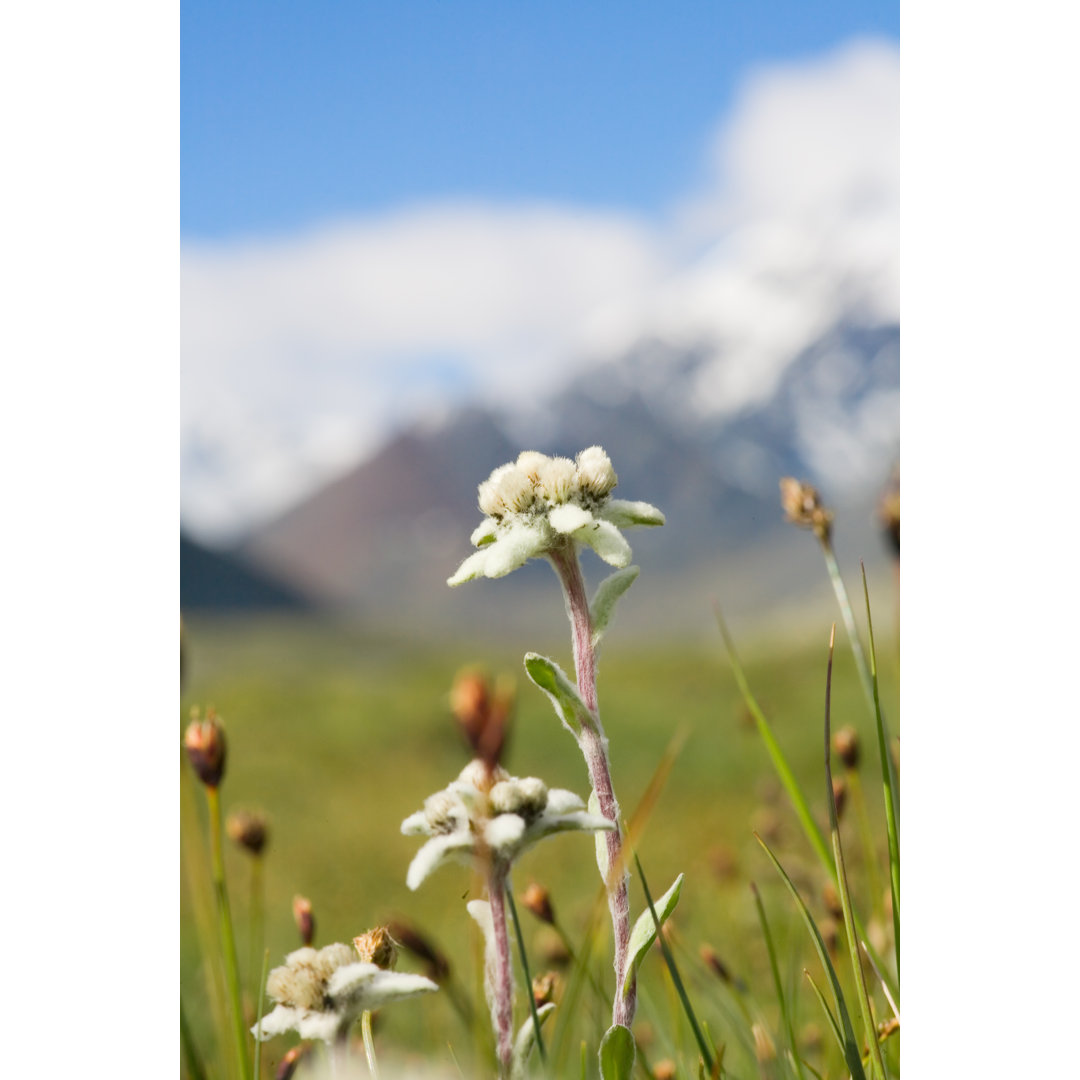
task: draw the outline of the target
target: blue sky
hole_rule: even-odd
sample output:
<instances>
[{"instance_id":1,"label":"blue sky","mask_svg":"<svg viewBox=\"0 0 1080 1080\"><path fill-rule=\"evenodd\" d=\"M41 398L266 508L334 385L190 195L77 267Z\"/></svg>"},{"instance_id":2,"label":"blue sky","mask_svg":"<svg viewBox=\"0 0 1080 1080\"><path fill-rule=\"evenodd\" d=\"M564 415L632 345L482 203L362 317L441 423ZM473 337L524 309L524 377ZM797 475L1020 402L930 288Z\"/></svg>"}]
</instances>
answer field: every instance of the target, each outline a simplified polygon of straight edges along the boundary
<instances>
[{"instance_id":1,"label":"blue sky","mask_svg":"<svg viewBox=\"0 0 1080 1080\"><path fill-rule=\"evenodd\" d=\"M872 2L618 3L416 2L219 2L184 0L181 9L181 213L184 238L217 239L275 233L337 218L435 199L548 200L652 214L669 204L702 171L702 139L729 108L745 71L763 63L808 58L855 36L899 38L899 3Z\"/></svg>"}]
</instances>

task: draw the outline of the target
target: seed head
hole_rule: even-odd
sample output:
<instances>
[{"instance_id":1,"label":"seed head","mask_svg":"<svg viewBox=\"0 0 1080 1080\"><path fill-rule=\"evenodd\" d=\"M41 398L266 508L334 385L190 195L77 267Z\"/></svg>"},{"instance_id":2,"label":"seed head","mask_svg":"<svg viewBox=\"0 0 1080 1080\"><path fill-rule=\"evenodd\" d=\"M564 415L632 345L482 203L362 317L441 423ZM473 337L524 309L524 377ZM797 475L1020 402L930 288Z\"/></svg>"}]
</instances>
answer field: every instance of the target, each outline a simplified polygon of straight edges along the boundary
<instances>
[{"instance_id":1,"label":"seed head","mask_svg":"<svg viewBox=\"0 0 1080 1080\"><path fill-rule=\"evenodd\" d=\"M226 759L226 743L224 730L213 709L208 707L204 718L199 719L197 709L192 709L192 718L185 732L184 744L190 763L203 784L211 788L217 788L223 776Z\"/></svg>"},{"instance_id":2,"label":"seed head","mask_svg":"<svg viewBox=\"0 0 1080 1080\"><path fill-rule=\"evenodd\" d=\"M811 485L799 481L791 477L784 477L780 482L781 504L788 520L800 527L812 529L821 540L829 541L834 514L822 505L817 489Z\"/></svg>"},{"instance_id":3,"label":"seed head","mask_svg":"<svg viewBox=\"0 0 1080 1080\"><path fill-rule=\"evenodd\" d=\"M832 882L828 882L823 886L822 895L823 903L828 913L833 919L840 920L843 918L843 910L841 900L836 888Z\"/></svg>"},{"instance_id":4,"label":"seed head","mask_svg":"<svg viewBox=\"0 0 1080 1080\"><path fill-rule=\"evenodd\" d=\"M310 946L314 938L315 930L315 921L311 901L304 896L295 895L292 904L292 911L303 945Z\"/></svg>"},{"instance_id":5,"label":"seed head","mask_svg":"<svg viewBox=\"0 0 1080 1080\"><path fill-rule=\"evenodd\" d=\"M853 727L847 726L836 731L833 736L833 748L847 769L852 770L857 768L859 761L859 743L856 731Z\"/></svg>"},{"instance_id":6,"label":"seed head","mask_svg":"<svg viewBox=\"0 0 1080 1080\"><path fill-rule=\"evenodd\" d=\"M555 922L553 908L548 890L538 883L533 882L527 888L521 899L523 906L542 922L551 925Z\"/></svg>"},{"instance_id":7,"label":"seed head","mask_svg":"<svg viewBox=\"0 0 1080 1080\"><path fill-rule=\"evenodd\" d=\"M225 827L226 833L233 842L257 857L263 852L267 839L267 821L265 815L257 811L253 812L238 810L230 813L226 820Z\"/></svg>"},{"instance_id":8,"label":"seed head","mask_svg":"<svg viewBox=\"0 0 1080 1080\"><path fill-rule=\"evenodd\" d=\"M557 457L548 459L541 467L539 474L539 489L546 499L553 504L562 504L567 502L574 490L576 471L575 463L568 458Z\"/></svg>"},{"instance_id":9,"label":"seed head","mask_svg":"<svg viewBox=\"0 0 1080 1080\"><path fill-rule=\"evenodd\" d=\"M353 943L361 961L372 963L384 970L392 970L395 966L397 955L395 943L389 932L388 926L381 926L373 929L353 939Z\"/></svg>"},{"instance_id":10,"label":"seed head","mask_svg":"<svg viewBox=\"0 0 1080 1080\"><path fill-rule=\"evenodd\" d=\"M599 497L605 496L617 485L617 476L607 453L600 446L592 446L580 452L577 456L577 478L580 488Z\"/></svg>"},{"instance_id":11,"label":"seed head","mask_svg":"<svg viewBox=\"0 0 1080 1080\"><path fill-rule=\"evenodd\" d=\"M504 750L515 699L515 687L511 679L501 677L492 685L484 675L476 670L465 669L456 676L450 695L451 709L474 758L478 758L492 768L498 764Z\"/></svg>"}]
</instances>

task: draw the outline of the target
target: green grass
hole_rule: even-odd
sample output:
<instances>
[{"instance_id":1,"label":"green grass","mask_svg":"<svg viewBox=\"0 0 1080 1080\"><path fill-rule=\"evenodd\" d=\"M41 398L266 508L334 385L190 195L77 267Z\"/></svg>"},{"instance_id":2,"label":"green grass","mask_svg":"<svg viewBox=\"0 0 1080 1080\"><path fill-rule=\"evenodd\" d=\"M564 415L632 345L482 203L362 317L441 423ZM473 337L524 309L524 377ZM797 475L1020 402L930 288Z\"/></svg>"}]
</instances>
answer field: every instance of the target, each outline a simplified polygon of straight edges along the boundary
<instances>
[{"instance_id":1,"label":"green grass","mask_svg":"<svg viewBox=\"0 0 1080 1080\"><path fill-rule=\"evenodd\" d=\"M344 940L395 916L418 925L445 949L484 1019L487 1013L476 987L477 949L464 901L480 894L466 867L442 870L413 894L404 887L405 872L418 844L398 831L400 822L467 762L446 702L453 675L465 663L516 675L519 705L505 761L509 770L587 795L587 779L578 749L522 670L523 654L547 642L505 641L496 648L471 642L469 633L442 648L381 639L350 628L301 620L191 620L187 622L188 678L183 703L216 706L227 728L229 755L222 795L225 808L258 806L272 818L265 872L266 938L272 967L299 944L290 911L294 893L314 901L318 945ZM625 816L633 812L677 726L690 732L637 848L647 873L662 889L682 871L687 877L673 922L673 946L696 1011L724 1052L724 1068L735 1077L759 1075L739 1023L742 993L761 1010L779 1046L784 1042L769 960L749 882L759 886L783 969L823 976L802 928L752 832L763 833L819 919L825 877L774 775L769 758L736 688L721 641L620 646L616 627L600 660L598 700L610 742L614 782ZM822 829L828 826L820 752L827 629L803 650L774 655L765 647L743 657L747 678ZM469 1076L478 1049L444 994L384 1011L376 1032L381 1059L435 1058L450 1066L455 1057ZM516 866L516 894L535 878L550 889L561 923L577 944L600 885L590 838L570 834L547 841ZM647 957L640 974L649 991L635 1026L648 1059L657 1060L681 1043L691 1064L694 1043L677 1003L671 1008L662 957ZM218 1060L189 895L182 895L181 980L187 1019L204 1063ZM832 722L855 725L862 737L867 771L875 735L850 652L838 649L833 682ZM248 864L240 851L227 851L227 868L241 957L248 957ZM585 1039L593 1056L609 1023L588 989L575 1017L553 1016L546 1031L575 1022L574 1047ZM854 815L841 821L856 907L870 913ZM787 1003L796 1033L809 1021L822 1027L819 1006L803 979ZM542 949L546 928L520 908L533 973L548 969ZM745 991L728 988L697 959L700 942L712 944ZM815 1069L837 1075L839 1056L827 1032L809 1059ZM881 799L868 800L883 880L888 864ZM886 663L880 692L887 711L898 716L896 688ZM278 1038L263 1048L265 1076L290 1044ZM611 991L610 945L601 945L597 976ZM552 657L572 671L568 647ZM520 992L516 1023L528 1013ZM864 772L866 792L875 792L871 773ZM643 909L634 884L634 918ZM258 981L243 971L245 987Z\"/></svg>"}]
</instances>

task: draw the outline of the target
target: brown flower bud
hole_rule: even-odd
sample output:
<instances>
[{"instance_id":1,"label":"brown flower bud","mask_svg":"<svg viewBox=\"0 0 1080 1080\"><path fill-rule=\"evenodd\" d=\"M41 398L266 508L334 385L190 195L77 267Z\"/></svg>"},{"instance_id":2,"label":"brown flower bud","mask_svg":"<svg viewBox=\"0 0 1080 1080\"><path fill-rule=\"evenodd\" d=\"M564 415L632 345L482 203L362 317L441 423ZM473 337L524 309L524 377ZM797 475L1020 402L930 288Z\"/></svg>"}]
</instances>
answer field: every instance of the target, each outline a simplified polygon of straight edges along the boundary
<instances>
[{"instance_id":1,"label":"brown flower bud","mask_svg":"<svg viewBox=\"0 0 1080 1080\"><path fill-rule=\"evenodd\" d=\"M301 1060L307 1053L312 1044L304 1044L293 1047L286 1052L278 1066L275 1076L275 1080L291 1080L298 1067Z\"/></svg>"},{"instance_id":2,"label":"brown flower bud","mask_svg":"<svg viewBox=\"0 0 1080 1080\"><path fill-rule=\"evenodd\" d=\"M208 707L204 719L199 719L197 709L192 709L192 718L185 732L184 746L191 764L202 783L208 787L215 788L219 786L225 769L226 753L226 742L223 728L213 709Z\"/></svg>"},{"instance_id":3,"label":"brown flower bud","mask_svg":"<svg viewBox=\"0 0 1080 1080\"><path fill-rule=\"evenodd\" d=\"M776 1047L767 1029L761 1023L754 1023L751 1029L755 1046L755 1055L758 1062L764 1064L775 1060L777 1056Z\"/></svg>"},{"instance_id":4,"label":"brown flower bud","mask_svg":"<svg viewBox=\"0 0 1080 1080\"><path fill-rule=\"evenodd\" d=\"M856 730L849 725L836 731L833 736L833 749L848 770L854 770L858 766L860 754L859 742Z\"/></svg>"},{"instance_id":5,"label":"brown flower bud","mask_svg":"<svg viewBox=\"0 0 1080 1080\"><path fill-rule=\"evenodd\" d=\"M552 928L544 927L537 936L536 950L546 966L561 968L565 967L570 961L570 955L559 933Z\"/></svg>"},{"instance_id":6,"label":"brown flower bud","mask_svg":"<svg viewBox=\"0 0 1080 1080\"><path fill-rule=\"evenodd\" d=\"M677 1068L675 1062L670 1059L663 1059L655 1063L652 1070L655 1080L674 1080L677 1075Z\"/></svg>"},{"instance_id":7,"label":"brown flower bud","mask_svg":"<svg viewBox=\"0 0 1080 1080\"><path fill-rule=\"evenodd\" d=\"M835 956L839 939L839 925L835 918L831 917L827 917L820 922L819 928L823 941L830 955Z\"/></svg>"},{"instance_id":8,"label":"brown flower bud","mask_svg":"<svg viewBox=\"0 0 1080 1080\"><path fill-rule=\"evenodd\" d=\"M294 919L304 946L310 946L314 940L315 930L315 921L311 901L307 898L300 895L295 895L292 904L292 910Z\"/></svg>"},{"instance_id":9,"label":"brown flower bud","mask_svg":"<svg viewBox=\"0 0 1080 1080\"><path fill-rule=\"evenodd\" d=\"M253 812L239 810L229 813L225 823L225 831L229 838L236 844L256 856L261 855L267 840L267 821L265 815L257 811Z\"/></svg>"},{"instance_id":10,"label":"brown flower bud","mask_svg":"<svg viewBox=\"0 0 1080 1080\"><path fill-rule=\"evenodd\" d=\"M731 974L711 945L704 943L699 947L699 954L703 962L725 983L731 984Z\"/></svg>"},{"instance_id":11,"label":"brown flower bud","mask_svg":"<svg viewBox=\"0 0 1080 1080\"><path fill-rule=\"evenodd\" d=\"M878 515L887 543L898 561L900 556L900 475L898 467L894 471L878 505Z\"/></svg>"},{"instance_id":12,"label":"brown flower bud","mask_svg":"<svg viewBox=\"0 0 1080 1080\"><path fill-rule=\"evenodd\" d=\"M846 805L848 788L845 780L841 777L835 777L832 781L832 787L833 799L835 803L837 819L841 819L843 815Z\"/></svg>"},{"instance_id":13,"label":"brown flower bud","mask_svg":"<svg viewBox=\"0 0 1080 1080\"><path fill-rule=\"evenodd\" d=\"M537 975L532 982L532 992L535 1005L538 1009L544 1005L554 1001L559 984L559 976L552 971Z\"/></svg>"},{"instance_id":14,"label":"brown flower bud","mask_svg":"<svg viewBox=\"0 0 1080 1080\"><path fill-rule=\"evenodd\" d=\"M784 477L780 482L781 504L788 520L800 527L812 529L819 538L827 542L830 537L833 518L833 513L822 505L819 493L813 486L799 481L791 477Z\"/></svg>"},{"instance_id":15,"label":"brown flower bud","mask_svg":"<svg viewBox=\"0 0 1080 1080\"><path fill-rule=\"evenodd\" d=\"M522 904L539 920L550 925L554 925L555 919L549 891L540 884L533 882L527 888L521 899Z\"/></svg>"},{"instance_id":16,"label":"brown flower bud","mask_svg":"<svg viewBox=\"0 0 1080 1080\"><path fill-rule=\"evenodd\" d=\"M353 943L361 961L372 963L384 970L390 970L395 966L397 955L394 941L389 932L387 927L377 927L353 939Z\"/></svg>"},{"instance_id":17,"label":"brown flower bud","mask_svg":"<svg viewBox=\"0 0 1080 1080\"><path fill-rule=\"evenodd\" d=\"M396 944L425 962L428 977L437 982L444 980L450 972L450 963L444 953L415 927L401 921L391 921L386 928Z\"/></svg>"},{"instance_id":18,"label":"brown flower bud","mask_svg":"<svg viewBox=\"0 0 1080 1080\"><path fill-rule=\"evenodd\" d=\"M827 882L824 886L822 892L822 897L824 905L827 911L832 918L839 921L843 918L843 912L842 903L838 891L832 882Z\"/></svg>"},{"instance_id":19,"label":"brown flower bud","mask_svg":"<svg viewBox=\"0 0 1080 1080\"><path fill-rule=\"evenodd\" d=\"M483 674L475 670L466 669L458 673L451 690L450 703L455 719L474 757L482 761L492 771L502 758L514 702L515 694L513 680L500 679L492 686Z\"/></svg>"}]
</instances>

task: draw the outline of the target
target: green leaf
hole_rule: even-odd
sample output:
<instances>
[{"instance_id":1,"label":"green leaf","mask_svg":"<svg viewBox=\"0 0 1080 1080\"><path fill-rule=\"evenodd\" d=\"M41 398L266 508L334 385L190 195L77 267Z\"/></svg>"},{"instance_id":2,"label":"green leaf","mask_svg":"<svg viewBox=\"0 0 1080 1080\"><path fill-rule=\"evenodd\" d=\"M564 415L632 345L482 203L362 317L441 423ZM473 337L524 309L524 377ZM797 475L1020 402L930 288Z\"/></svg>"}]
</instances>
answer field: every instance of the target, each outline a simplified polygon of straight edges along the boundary
<instances>
[{"instance_id":1,"label":"green leaf","mask_svg":"<svg viewBox=\"0 0 1080 1080\"><path fill-rule=\"evenodd\" d=\"M537 1029L534 1024L534 1020L531 1015L522 1025L514 1041L511 1060L510 1073L511 1080L520 1080L524 1078L527 1063L533 1049L537 1044ZM536 1016L541 1028L547 1019L555 1010L555 1004L549 1002L536 1010Z\"/></svg>"},{"instance_id":2,"label":"green leaf","mask_svg":"<svg viewBox=\"0 0 1080 1080\"><path fill-rule=\"evenodd\" d=\"M577 737L581 731L582 724L595 730L597 726L596 718L582 700L575 685L555 662L537 653L527 653L523 662L528 676L532 682L548 696L557 714L571 733Z\"/></svg>"},{"instance_id":3,"label":"green leaf","mask_svg":"<svg viewBox=\"0 0 1080 1080\"><path fill-rule=\"evenodd\" d=\"M601 1043L599 1053L601 1076L602 1080L629 1080L636 1058L636 1048L633 1036L629 1029L621 1025L613 1025L606 1033Z\"/></svg>"},{"instance_id":4,"label":"green leaf","mask_svg":"<svg viewBox=\"0 0 1080 1080\"><path fill-rule=\"evenodd\" d=\"M637 578L641 569L636 566L630 566L621 570L617 570L602 581L598 587L590 605L590 618L592 626L592 644L594 649L602 638L613 617L616 604Z\"/></svg>"},{"instance_id":5,"label":"green leaf","mask_svg":"<svg viewBox=\"0 0 1080 1080\"><path fill-rule=\"evenodd\" d=\"M633 928L628 945L628 957L626 973L621 994L625 997L641 962L649 949L655 943L658 929L651 910L646 910L640 915ZM655 910L661 926L673 912L679 900L684 875L680 874L666 893L655 902Z\"/></svg>"},{"instance_id":6,"label":"green leaf","mask_svg":"<svg viewBox=\"0 0 1080 1080\"><path fill-rule=\"evenodd\" d=\"M797 889L767 844L755 832L755 837L780 875L789 892L795 901L812 939L818 956L829 978L834 999L843 1029L843 1044L844 1054L852 1080L865 1080L865 1073L849 1013L837 975L821 935L806 905Z\"/></svg>"}]
</instances>

